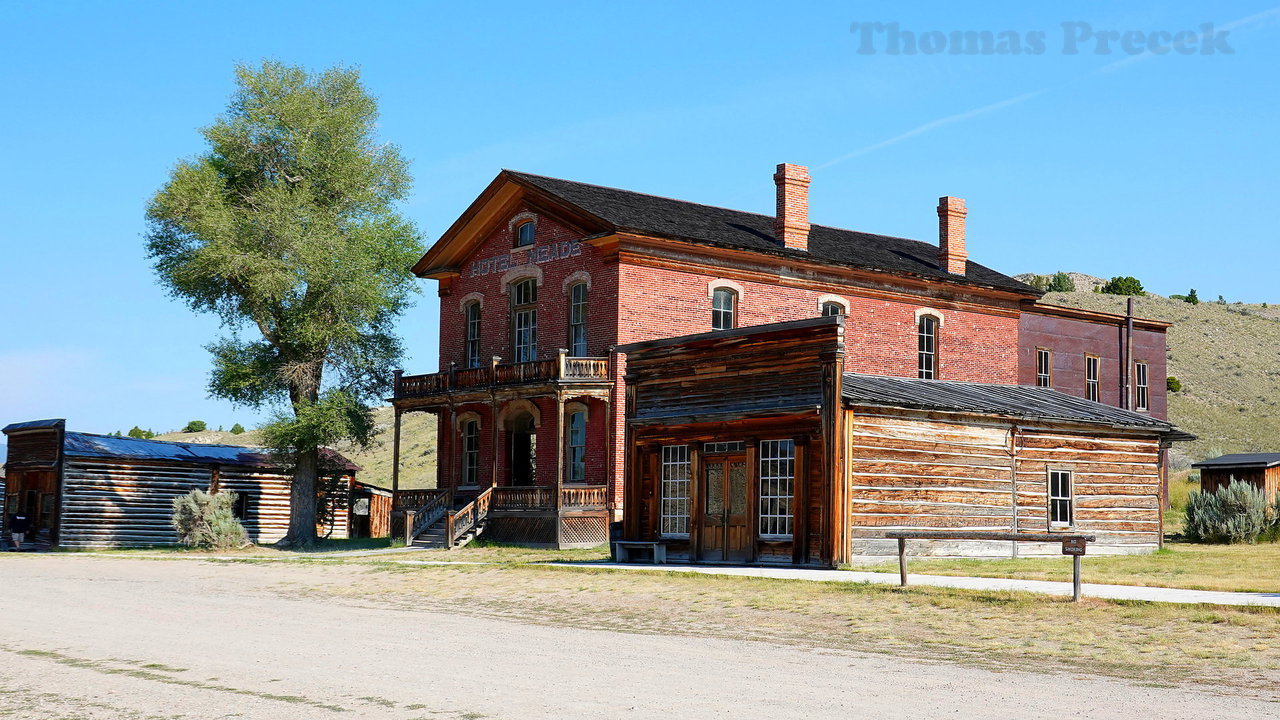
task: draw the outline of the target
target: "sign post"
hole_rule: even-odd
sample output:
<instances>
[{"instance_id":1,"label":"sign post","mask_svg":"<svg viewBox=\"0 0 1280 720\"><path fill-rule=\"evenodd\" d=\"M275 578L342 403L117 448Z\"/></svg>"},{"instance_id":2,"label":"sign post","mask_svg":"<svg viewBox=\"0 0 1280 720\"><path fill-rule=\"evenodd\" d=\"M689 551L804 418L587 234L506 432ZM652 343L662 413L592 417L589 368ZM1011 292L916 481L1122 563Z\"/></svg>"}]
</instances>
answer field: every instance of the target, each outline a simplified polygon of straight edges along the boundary
<instances>
[{"instance_id":1,"label":"sign post","mask_svg":"<svg viewBox=\"0 0 1280 720\"><path fill-rule=\"evenodd\" d=\"M1072 556L1073 566L1073 601L1078 602L1082 594L1081 569L1081 559L1086 551L1086 543L1084 539L1079 537L1065 538L1062 544L1062 554Z\"/></svg>"}]
</instances>

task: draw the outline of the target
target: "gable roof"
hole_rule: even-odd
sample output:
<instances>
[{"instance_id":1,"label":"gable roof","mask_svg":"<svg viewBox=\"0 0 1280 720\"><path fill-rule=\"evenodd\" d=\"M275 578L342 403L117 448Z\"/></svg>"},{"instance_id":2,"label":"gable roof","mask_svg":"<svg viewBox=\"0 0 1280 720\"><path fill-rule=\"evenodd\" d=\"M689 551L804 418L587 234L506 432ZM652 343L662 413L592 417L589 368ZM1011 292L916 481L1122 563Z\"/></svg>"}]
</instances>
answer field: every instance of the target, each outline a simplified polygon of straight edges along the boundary
<instances>
[{"instance_id":1,"label":"gable roof","mask_svg":"<svg viewBox=\"0 0 1280 720\"><path fill-rule=\"evenodd\" d=\"M501 175L572 206L598 219L612 230L669 238L728 248L742 249L801 260L815 260L838 265L1000 289L1039 298L1041 292L1004 274L972 261L968 261L964 277L947 273L939 267L939 248L935 244L814 224L810 231L807 251L784 248L774 237L773 216L728 209L619 189L513 171L505 169Z\"/></svg>"},{"instance_id":2,"label":"gable roof","mask_svg":"<svg viewBox=\"0 0 1280 720\"><path fill-rule=\"evenodd\" d=\"M1243 453L1239 454L1231 454L1209 459L1193 464L1192 468L1198 469L1231 468L1269 468L1280 466L1280 453Z\"/></svg>"},{"instance_id":3,"label":"gable roof","mask_svg":"<svg viewBox=\"0 0 1280 720\"><path fill-rule=\"evenodd\" d=\"M846 373L843 377L843 399L850 405L989 414L1033 420L1061 421L1103 425L1110 427L1149 430L1168 435L1175 439L1194 439L1171 424L1147 415L1083 399L1048 388L1029 386L926 380Z\"/></svg>"},{"instance_id":4,"label":"gable roof","mask_svg":"<svg viewBox=\"0 0 1280 720\"><path fill-rule=\"evenodd\" d=\"M279 469L288 464L276 458L267 449L254 447L191 443L99 435L76 432L66 432L64 438L64 455L68 457L113 458L124 458L138 460L160 460L200 464ZM327 448L321 448L321 466L325 470L355 472L361 468L340 454Z\"/></svg>"}]
</instances>

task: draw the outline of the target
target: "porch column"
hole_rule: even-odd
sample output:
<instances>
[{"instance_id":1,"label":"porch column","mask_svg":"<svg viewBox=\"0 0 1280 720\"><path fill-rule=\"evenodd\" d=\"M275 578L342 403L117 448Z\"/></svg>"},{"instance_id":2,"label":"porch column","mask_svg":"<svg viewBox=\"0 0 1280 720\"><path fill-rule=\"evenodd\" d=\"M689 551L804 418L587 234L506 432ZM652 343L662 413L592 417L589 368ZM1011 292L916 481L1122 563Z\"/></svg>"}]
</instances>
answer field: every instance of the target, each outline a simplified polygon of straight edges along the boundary
<instances>
[{"instance_id":1,"label":"porch column","mask_svg":"<svg viewBox=\"0 0 1280 720\"><path fill-rule=\"evenodd\" d=\"M392 471L392 484L393 506L395 498L398 492L400 461L401 431L402 409L396 406L394 416L393 446Z\"/></svg>"},{"instance_id":2,"label":"porch column","mask_svg":"<svg viewBox=\"0 0 1280 720\"><path fill-rule=\"evenodd\" d=\"M564 391L558 388L556 393L557 435L557 454L556 479L554 493L554 500L556 531L556 542L558 548L562 545L562 490L564 482L565 464L565 404ZM562 363L567 350L560 350L561 363Z\"/></svg>"},{"instance_id":3,"label":"porch column","mask_svg":"<svg viewBox=\"0 0 1280 720\"><path fill-rule=\"evenodd\" d=\"M501 426L496 395L491 392L490 403L491 417L490 415L491 433L491 487L496 487L498 483L498 472L501 450L500 446L501 432Z\"/></svg>"}]
</instances>

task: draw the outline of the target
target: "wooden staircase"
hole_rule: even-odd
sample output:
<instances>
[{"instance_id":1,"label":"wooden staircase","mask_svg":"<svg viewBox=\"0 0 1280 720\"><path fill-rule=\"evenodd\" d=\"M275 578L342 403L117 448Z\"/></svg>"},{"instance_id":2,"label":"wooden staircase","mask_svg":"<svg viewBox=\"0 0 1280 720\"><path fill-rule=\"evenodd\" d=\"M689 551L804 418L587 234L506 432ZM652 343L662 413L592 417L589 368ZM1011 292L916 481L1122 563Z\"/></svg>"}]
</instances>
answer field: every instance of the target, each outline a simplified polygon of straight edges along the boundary
<instances>
[{"instance_id":1,"label":"wooden staircase","mask_svg":"<svg viewBox=\"0 0 1280 720\"><path fill-rule=\"evenodd\" d=\"M416 516L422 522L415 522L411 530L410 546L427 549L453 549L463 547L483 533L489 512L492 487L472 496L454 496L451 492L433 499L417 511Z\"/></svg>"}]
</instances>

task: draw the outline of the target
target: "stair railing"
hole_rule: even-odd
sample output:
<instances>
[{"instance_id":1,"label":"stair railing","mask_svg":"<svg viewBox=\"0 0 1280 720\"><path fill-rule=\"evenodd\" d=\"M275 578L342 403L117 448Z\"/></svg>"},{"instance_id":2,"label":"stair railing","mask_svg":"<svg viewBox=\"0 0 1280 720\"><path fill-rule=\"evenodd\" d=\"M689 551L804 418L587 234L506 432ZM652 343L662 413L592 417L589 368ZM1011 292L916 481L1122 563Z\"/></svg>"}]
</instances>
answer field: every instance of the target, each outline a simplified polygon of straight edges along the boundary
<instances>
[{"instance_id":1,"label":"stair railing","mask_svg":"<svg viewBox=\"0 0 1280 720\"><path fill-rule=\"evenodd\" d=\"M462 508L448 514L446 519L445 534L446 547L451 549L461 537L481 523L489 516L493 488L489 487L476 496L474 500Z\"/></svg>"},{"instance_id":2,"label":"stair railing","mask_svg":"<svg viewBox=\"0 0 1280 720\"><path fill-rule=\"evenodd\" d=\"M447 514L452 504L453 492L451 488L435 495L414 513L411 529L405 544L410 544L429 527L437 522Z\"/></svg>"}]
</instances>

